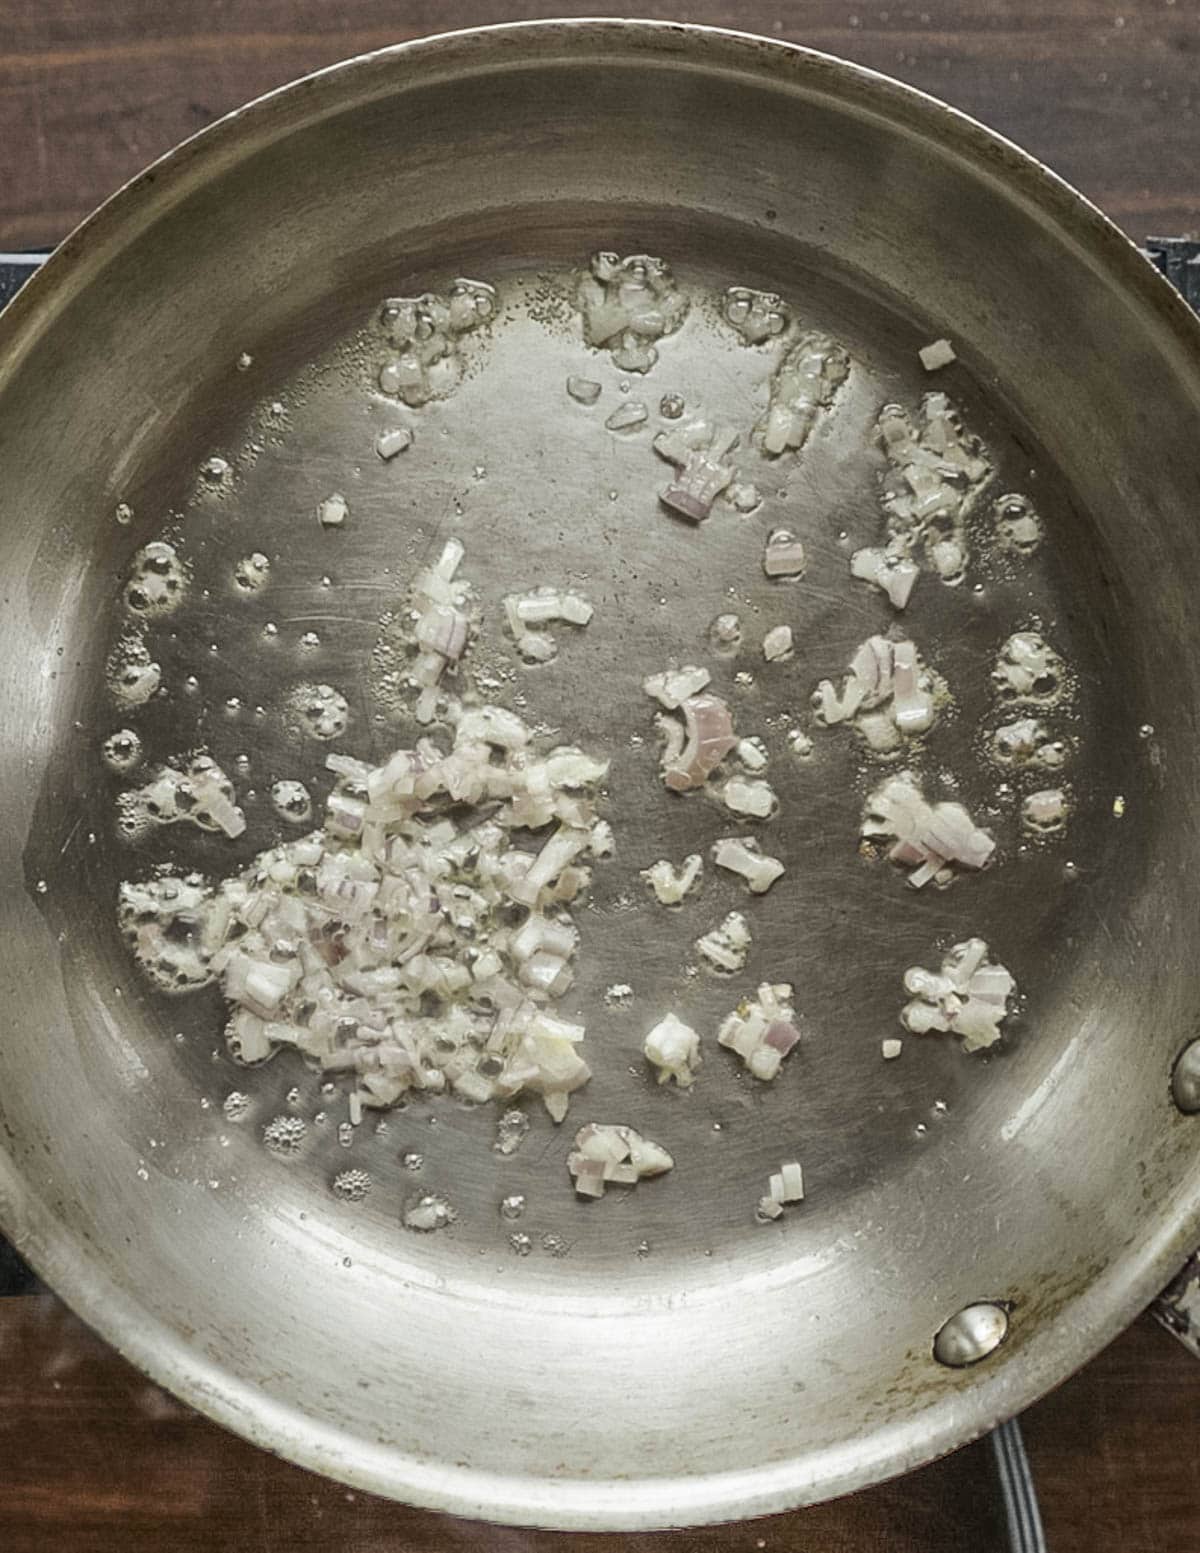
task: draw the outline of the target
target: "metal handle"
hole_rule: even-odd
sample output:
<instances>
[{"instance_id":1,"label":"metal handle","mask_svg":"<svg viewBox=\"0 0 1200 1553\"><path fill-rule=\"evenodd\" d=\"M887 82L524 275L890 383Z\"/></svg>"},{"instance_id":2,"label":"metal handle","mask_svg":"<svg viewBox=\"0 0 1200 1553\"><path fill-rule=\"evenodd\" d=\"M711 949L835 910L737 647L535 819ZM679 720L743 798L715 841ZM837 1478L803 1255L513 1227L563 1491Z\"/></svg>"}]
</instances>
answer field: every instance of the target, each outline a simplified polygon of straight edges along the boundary
<instances>
[{"instance_id":1,"label":"metal handle","mask_svg":"<svg viewBox=\"0 0 1200 1553\"><path fill-rule=\"evenodd\" d=\"M1018 1419L1012 1419L1000 1425L990 1437L995 1468L1003 1499L1009 1544L1012 1553L1047 1553L1047 1549L1036 1492Z\"/></svg>"},{"instance_id":2,"label":"metal handle","mask_svg":"<svg viewBox=\"0 0 1200 1553\"><path fill-rule=\"evenodd\" d=\"M1200 1251L1190 1258L1176 1278L1151 1306L1152 1312L1165 1328L1180 1340L1195 1357L1200 1358Z\"/></svg>"},{"instance_id":3,"label":"metal handle","mask_svg":"<svg viewBox=\"0 0 1200 1553\"><path fill-rule=\"evenodd\" d=\"M49 256L48 251L36 251L25 253L10 253L0 252L0 308L9 301L29 277Z\"/></svg>"},{"instance_id":4,"label":"metal handle","mask_svg":"<svg viewBox=\"0 0 1200 1553\"><path fill-rule=\"evenodd\" d=\"M1200 241L1181 238L1159 238L1151 237L1146 239L1142 250L1151 262L1176 288L1196 311L1200 313Z\"/></svg>"}]
</instances>

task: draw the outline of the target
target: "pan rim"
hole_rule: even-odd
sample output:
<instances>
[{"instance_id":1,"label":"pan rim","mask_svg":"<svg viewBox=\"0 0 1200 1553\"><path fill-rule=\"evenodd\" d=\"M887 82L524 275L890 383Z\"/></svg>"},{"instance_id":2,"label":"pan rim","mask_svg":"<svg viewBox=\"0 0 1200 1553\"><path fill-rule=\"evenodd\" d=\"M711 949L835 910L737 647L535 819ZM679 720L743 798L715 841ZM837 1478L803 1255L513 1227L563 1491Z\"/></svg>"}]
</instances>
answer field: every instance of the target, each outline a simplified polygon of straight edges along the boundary
<instances>
[{"instance_id":1,"label":"pan rim","mask_svg":"<svg viewBox=\"0 0 1200 1553\"><path fill-rule=\"evenodd\" d=\"M956 1448L1042 1396L1108 1343L1165 1283L1200 1235L1200 1187L1181 1183L1174 1211L1161 1213L1148 1236L1121 1252L1098 1279L1011 1357L928 1404L915 1431L912 1418L894 1420L865 1434L850 1456L843 1447L765 1467L702 1477L590 1481L508 1477L400 1454L324 1425L294 1406L280 1403L209 1359L177 1329L157 1319L88 1256L86 1246L63 1228L4 1148L0 1148L0 1225L57 1294L132 1363L201 1412L258 1445L353 1486L437 1511L509 1524L568 1530L623 1531L704 1524L772 1513L836 1496L904 1472ZM259 145L357 101L356 87L402 91L409 63L421 69L420 79L567 61L605 45L632 63L670 56L683 68L730 71L784 87L826 92L841 102L927 137L1008 186L1140 311L1162 354L1175 358L1200 400L1200 320L1124 234L1095 206L1025 151L954 108L884 75L820 52L739 31L677 23L589 17L464 29L399 43L334 64L263 95L193 135L124 185L78 226L0 317L0 386L54 312L139 230L223 165L250 154Z\"/></svg>"}]
</instances>

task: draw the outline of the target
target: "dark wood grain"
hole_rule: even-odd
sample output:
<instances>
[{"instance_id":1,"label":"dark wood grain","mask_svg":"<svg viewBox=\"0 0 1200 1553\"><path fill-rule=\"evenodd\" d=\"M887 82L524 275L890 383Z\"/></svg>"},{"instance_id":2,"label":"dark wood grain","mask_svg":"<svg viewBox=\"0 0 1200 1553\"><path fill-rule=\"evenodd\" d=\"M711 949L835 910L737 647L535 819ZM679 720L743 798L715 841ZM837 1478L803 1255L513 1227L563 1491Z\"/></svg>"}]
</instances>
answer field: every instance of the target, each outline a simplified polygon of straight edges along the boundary
<instances>
[{"instance_id":1,"label":"dark wood grain","mask_svg":"<svg viewBox=\"0 0 1200 1553\"><path fill-rule=\"evenodd\" d=\"M6 1553L189 1553L292 1553L445 1553L463 1548L548 1553L567 1539L487 1528L397 1507L341 1489L247 1446L177 1404L137 1374L48 1296L0 1301L0 1548ZM354 53L441 28L539 15L603 14L594 3L404 0L211 0L204 6L165 0L0 0L0 248L50 244L142 165L229 108L296 75ZM685 7L637 0L639 14L741 26L843 54L935 93L1010 135L1088 193L1135 237L1200 226L1200 120L1196 106L1200 13L1194 0L917 0L916 5L830 0L788 5L701 0ZM1200 1547L1200 1368L1146 1319L1025 1419L1053 1553L1187 1553ZM987 1450L982 1444L899 1481L830 1506L721 1530L628 1538L571 1538L572 1553L963 1553L990 1553L1004 1546Z\"/></svg>"},{"instance_id":2,"label":"dark wood grain","mask_svg":"<svg viewBox=\"0 0 1200 1553\"><path fill-rule=\"evenodd\" d=\"M503 1553L556 1553L567 1541L559 1535L492 1528L412 1510L343 1489L248 1446L178 1404L126 1364L48 1295L0 1300L0 1549L17 1553L284 1553L456 1553L471 1548ZM1093 1364L1026 1416L1026 1431L1053 1553L1191 1553L1200 1546L1200 1457L1194 1445L1200 1403L1200 1366L1146 1317ZM1005 1546L988 1447L981 1443L901 1480L835 1503L731 1527L627 1537L576 1536L569 1539L572 1553L998 1553Z\"/></svg>"},{"instance_id":3,"label":"dark wood grain","mask_svg":"<svg viewBox=\"0 0 1200 1553\"><path fill-rule=\"evenodd\" d=\"M551 15L604 14L606 8L580 0L398 0L213 0L203 5L175 0L0 0L0 247L54 242L115 187L181 138L258 93L339 58L427 32L486 22ZM1183 232L1200 224L1200 104L1196 76L1200 55L1200 19L1195 0L876 0L817 0L788 4L702 0L676 5L642 0L626 9L643 15L739 26L837 52L933 92L1011 136L1076 184L1133 234Z\"/></svg>"}]
</instances>

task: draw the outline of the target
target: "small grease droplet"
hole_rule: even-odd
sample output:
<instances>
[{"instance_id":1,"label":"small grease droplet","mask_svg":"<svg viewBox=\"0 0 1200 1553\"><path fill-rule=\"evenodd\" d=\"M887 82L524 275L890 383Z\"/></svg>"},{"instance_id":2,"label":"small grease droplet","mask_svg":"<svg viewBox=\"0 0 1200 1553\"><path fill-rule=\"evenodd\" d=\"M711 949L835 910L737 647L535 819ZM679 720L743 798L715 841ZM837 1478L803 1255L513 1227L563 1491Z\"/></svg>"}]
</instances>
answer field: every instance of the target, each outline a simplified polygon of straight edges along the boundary
<instances>
[{"instance_id":1,"label":"small grease droplet","mask_svg":"<svg viewBox=\"0 0 1200 1553\"><path fill-rule=\"evenodd\" d=\"M330 1184L334 1195L347 1202L359 1202L368 1195L372 1187L372 1179L369 1173L360 1169L351 1169L337 1173Z\"/></svg>"},{"instance_id":2,"label":"small grease droplet","mask_svg":"<svg viewBox=\"0 0 1200 1553\"><path fill-rule=\"evenodd\" d=\"M281 1156L289 1157L298 1153L307 1130L306 1124L302 1118L295 1116L279 1115L267 1124L263 1131L263 1141L268 1150Z\"/></svg>"}]
</instances>

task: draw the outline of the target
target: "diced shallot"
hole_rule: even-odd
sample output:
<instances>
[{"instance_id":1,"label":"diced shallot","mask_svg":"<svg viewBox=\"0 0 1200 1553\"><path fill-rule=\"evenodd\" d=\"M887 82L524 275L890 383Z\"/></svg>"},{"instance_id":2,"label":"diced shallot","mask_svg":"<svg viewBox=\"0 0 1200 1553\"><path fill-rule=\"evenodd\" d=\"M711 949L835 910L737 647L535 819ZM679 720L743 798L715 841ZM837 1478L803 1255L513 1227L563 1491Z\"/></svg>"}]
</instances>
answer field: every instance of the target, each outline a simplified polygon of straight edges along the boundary
<instances>
[{"instance_id":1,"label":"diced shallot","mask_svg":"<svg viewBox=\"0 0 1200 1553\"><path fill-rule=\"evenodd\" d=\"M667 1151L632 1128L624 1125L590 1123L576 1133L575 1148L568 1156L568 1168L579 1196L598 1198L603 1196L606 1184L636 1185L639 1180L662 1174L672 1169L674 1161Z\"/></svg>"},{"instance_id":2,"label":"diced shallot","mask_svg":"<svg viewBox=\"0 0 1200 1553\"><path fill-rule=\"evenodd\" d=\"M578 593L544 586L526 594L508 596L503 602L509 629L522 656L532 661L546 662L556 655L557 645L553 637L543 629L549 623L560 622L579 627L587 626L594 612L592 605Z\"/></svg>"},{"instance_id":3,"label":"diced shallot","mask_svg":"<svg viewBox=\"0 0 1200 1553\"><path fill-rule=\"evenodd\" d=\"M718 1042L740 1056L751 1073L760 1080L769 1081L775 1077L783 1061L800 1041L800 1034L795 1024L795 1013L791 1002L793 990L789 984L764 984L758 988L756 997L743 1003L724 1020L718 1031Z\"/></svg>"},{"instance_id":4,"label":"diced shallot","mask_svg":"<svg viewBox=\"0 0 1200 1553\"><path fill-rule=\"evenodd\" d=\"M646 1057L658 1070L658 1083L663 1084L672 1079L681 1087L689 1087L695 1080L695 1069L701 1065L700 1039L696 1032L671 1012L647 1034L643 1043L643 1051Z\"/></svg>"},{"instance_id":5,"label":"diced shallot","mask_svg":"<svg viewBox=\"0 0 1200 1553\"><path fill-rule=\"evenodd\" d=\"M806 563L804 545L789 529L776 529L769 536L764 550L762 564L764 573L771 578L797 578L804 574Z\"/></svg>"},{"instance_id":6,"label":"diced shallot","mask_svg":"<svg viewBox=\"0 0 1200 1553\"><path fill-rule=\"evenodd\" d=\"M691 522L698 523L708 517L716 497L731 484L735 471L728 458L740 439L737 432L704 420L696 420L656 435L653 443L655 450L662 458L676 466L676 479L659 494L662 504Z\"/></svg>"},{"instance_id":7,"label":"diced shallot","mask_svg":"<svg viewBox=\"0 0 1200 1553\"><path fill-rule=\"evenodd\" d=\"M689 697L696 695L710 683L711 675L707 669L692 664L675 670L669 670L648 676L643 682L643 690L668 710L675 710Z\"/></svg>"},{"instance_id":8,"label":"diced shallot","mask_svg":"<svg viewBox=\"0 0 1200 1553\"><path fill-rule=\"evenodd\" d=\"M957 357L951 342L944 338L940 338L918 349L918 355L924 369L930 372L940 369L954 362Z\"/></svg>"},{"instance_id":9,"label":"diced shallot","mask_svg":"<svg viewBox=\"0 0 1200 1553\"><path fill-rule=\"evenodd\" d=\"M953 803L926 804L918 780L907 771L885 781L866 800L861 830L864 839L890 841L889 860L914 870L908 877L909 884L918 889L931 880L947 884L953 876L954 866L974 870L982 869L990 860L996 844L986 832L976 827L964 807Z\"/></svg>"},{"instance_id":10,"label":"diced shallot","mask_svg":"<svg viewBox=\"0 0 1200 1553\"><path fill-rule=\"evenodd\" d=\"M789 450L803 447L821 415L828 412L849 372L849 357L843 349L825 335L807 332L783 356L771 380L769 409L760 430L764 452L771 458Z\"/></svg>"},{"instance_id":11,"label":"diced shallot","mask_svg":"<svg viewBox=\"0 0 1200 1553\"><path fill-rule=\"evenodd\" d=\"M906 608L921 569L903 547L890 545L884 548L863 548L852 554L850 566L852 576L869 583L883 591L895 609L901 611Z\"/></svg>"},{"instance_id":12,"label":"diced shallot","mask_svg":"<svg viewBox=\"0 0 1200 1553\"><path fill-rule=\"evenodd\" d=\"M679 705L684 718L686 740L681 749L665 758L663 776L668 788L679 793L703 785L711 773L737 743L730 712L725 702L716 696L703 694L688 697Z\"/></svg>"},{"instance_id":13,"label":"diced shallot","mask_svg":"<svg viewBox=\"0 0 1200 1553\"><path fill-rule=\"evenodd\" d=\"M904 974L904 988L913 997L901 1012L901 1022L913 1033L924 1034L933 1031L953 1033L961 1037L964 1051L971 1052L994 1044L1000 1037L1000 1025L1008 1014L1008 1002L1016 993L1016 982L1005 968L988 960L989 949L984 939L972 938L953 946L943 959L940 974L915 965Z\"/></svg>"},{"instance_id":14,"label":"diced shallot","mask_svg":"<svg viewBox=\"0 0 1200 1553\"><path fill-rule=\"evenodd\" d=\"M696 950L716 971L734 972L744 967L752 940L751 931L744 915L739 912L730 912L718 926L696 940Z\"/></svg>"},{"instance_id":15,"label":"diced shallot","mask_svg":"<svg viewBox=\"0 0 1200 1553\"><path fill-rule=\"evenodd\" d=\"M214 886L169 874L120 887L119 924L139 961L158 985L173 991L217 981L231 1006L226 1038L235 1060L258 1063L283 1046L349 1084L352 1123L365 1107L389 1107L410 1092L453 1094L473 1104L539 1093L554 1120L563 1120L572 1093L588 1081L591 1072L579 1049L585 1030L551 1011L572 982L579 935L564 907L585 890L589 875L581 860L613 851L612 828L595 813L596 790L608 764L569 746L539 753L526 723L506 708L479 705L451 710L452 745L424 737L376 767L342 753L326 762L335 779L320 829L260 853L242 872ZM417 648L435 677L457 645L441 629L464 615L465 585L455 580L462 547L452 540L414 583L414 616L430 624ZM225 779L206 757L199 757L172 790L171 804L219 823ZM520 833L548 828L534 851L524 850Z\"/></svg>"},{"instance_id":16,"label":"diced shallot","mask_svg":"<svg viewBox=\"0 0 1200 1553\"><path fill-rule=\"evenodd\" d=\"M921 735L933 725L940 702L946 698L946 688L939 676L924 666L912 641L874 635L857 648L840 694L829 680L821 681L812 699L818 722L828 726L849 721L871 749L882 754L890 753L901 747L905 738Z\"/></svg>"},{"instance_id":17,"label":"diced shallot","mask_svg":"<svg viewBox=\"0 0 1200 1553\"><path fill-rule=\"evenodd\" d=\"M791 657L793 652L793 633L788 625L779 625L771 629L765 634L762 645L764 659L769 662L783 661Z\"/></svg>"},{"instance_id":18,"label":"diced shallot","mask_svg":"<svg viewBox=\"0 0 1200 1553\"><path fill-rule=\"evenodd\" d=\"M686 857L677 870L667 859L661 859L640 873L661 905L675 905L681 902L688 893L696 887L702 876L703 864L700 854L692 854Z\"/></svg>"},{"instance_id":19,"label":"diced shallot","mask_svg":"<svg viewBox=\"0 0 1200 1553\"><path fill-rule=\"evenodd\" d=\"M762 779L754 778L731 777L720 790L721 801L731 812L759 819L768 819L774 814L778 806L777 796L769 783Z\"/></svg>"},{"instance_id":20,"label":"diced shallot","mask_svg":"<svg viewBox=\"0 0 1200 1553\"><path fill-rule=\"evenodd\" d=\"M785 866L777 859L760 852L752 837L728 837L720 839L713 847L711 855L716 866L742 876L752 894L764 894L785 871Z\"/></svg>"}]
</instances>

